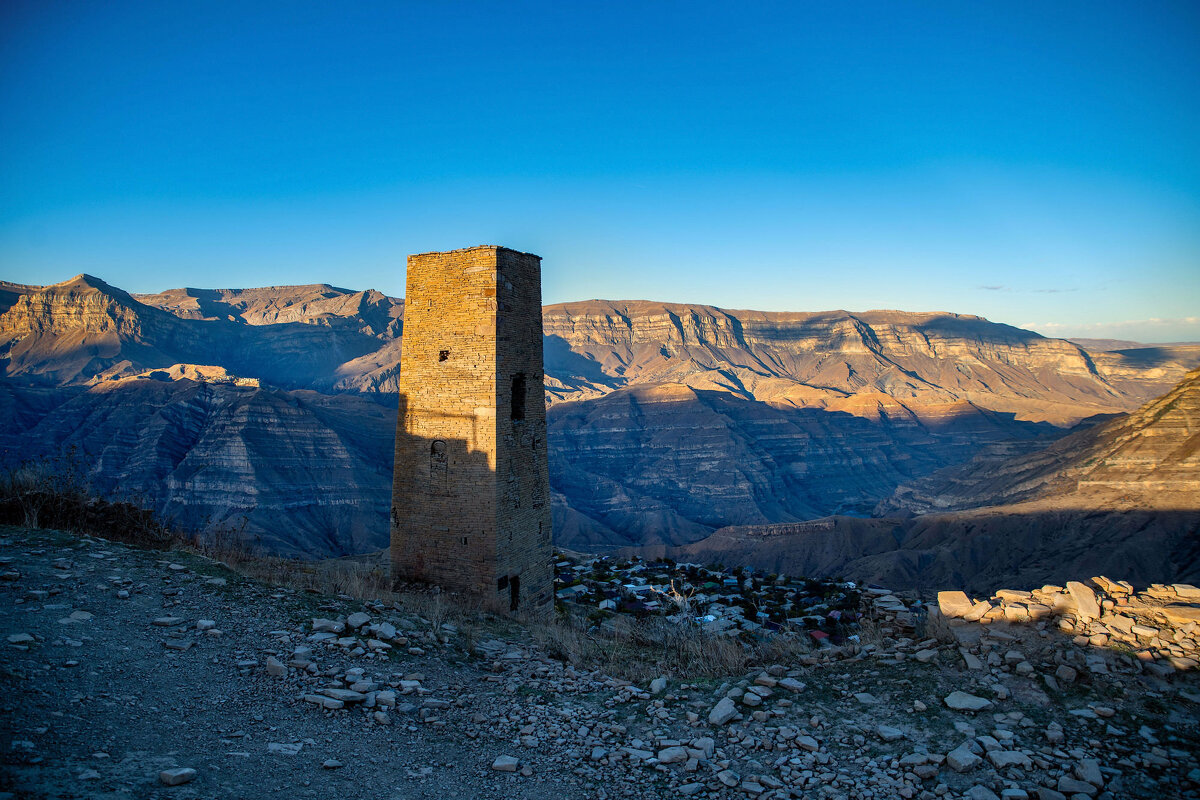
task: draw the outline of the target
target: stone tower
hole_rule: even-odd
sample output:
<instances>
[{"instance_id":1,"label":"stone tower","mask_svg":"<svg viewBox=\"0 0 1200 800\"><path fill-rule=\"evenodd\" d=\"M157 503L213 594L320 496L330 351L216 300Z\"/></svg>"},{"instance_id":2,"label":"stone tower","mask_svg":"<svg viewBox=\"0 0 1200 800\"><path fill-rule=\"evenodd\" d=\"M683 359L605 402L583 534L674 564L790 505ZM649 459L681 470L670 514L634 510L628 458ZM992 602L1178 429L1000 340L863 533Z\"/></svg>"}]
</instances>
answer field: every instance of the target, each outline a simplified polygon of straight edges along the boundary
<instances>
[{"instance_id":1,"label":"stone tower","mask_svg":"<svg viewBox=\"0 0 1200 800\"><path fill-rule=\"evenodd\" d=\"M394 581L422 581L480 598L485 606L501 611L540 611L552 608L551 531L543 374L540 257L493 245L409 256L404 314L391 524L391 560Z\"/></svg>"}]
</instances>

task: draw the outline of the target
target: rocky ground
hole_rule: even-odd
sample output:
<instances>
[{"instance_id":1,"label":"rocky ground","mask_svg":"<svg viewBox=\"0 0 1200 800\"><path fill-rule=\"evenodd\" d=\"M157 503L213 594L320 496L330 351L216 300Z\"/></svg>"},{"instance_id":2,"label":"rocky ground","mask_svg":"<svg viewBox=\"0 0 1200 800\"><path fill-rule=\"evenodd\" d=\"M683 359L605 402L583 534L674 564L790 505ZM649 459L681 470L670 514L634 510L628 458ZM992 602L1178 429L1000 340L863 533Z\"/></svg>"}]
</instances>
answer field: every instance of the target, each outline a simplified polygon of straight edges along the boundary
<instances>
[{"instance_id":1,"label":"rocky ground","mask_svg":"<svg viewBox=\"0 0 1200 800\"><path fill-rule=\"evenodd\" d=\"M98 539L4 527L0 539L0 795L25 798L156 797L167 798L291 796L408 798L455 795L466 798L750 797L877 798L1103 798L1200 796L1200 690L1194 670L1138 671L1130 653L1082 643L1038 620L929 625L915 636L882 620L862 648L820 651L721 680L669 675L641 685L551 659L514 622L481 617L473 624L446 625L431 604L394 607L255 583L193 553L138 550ZM964 625L979 634L964 646Z\"/></svg>"}]
</instances>

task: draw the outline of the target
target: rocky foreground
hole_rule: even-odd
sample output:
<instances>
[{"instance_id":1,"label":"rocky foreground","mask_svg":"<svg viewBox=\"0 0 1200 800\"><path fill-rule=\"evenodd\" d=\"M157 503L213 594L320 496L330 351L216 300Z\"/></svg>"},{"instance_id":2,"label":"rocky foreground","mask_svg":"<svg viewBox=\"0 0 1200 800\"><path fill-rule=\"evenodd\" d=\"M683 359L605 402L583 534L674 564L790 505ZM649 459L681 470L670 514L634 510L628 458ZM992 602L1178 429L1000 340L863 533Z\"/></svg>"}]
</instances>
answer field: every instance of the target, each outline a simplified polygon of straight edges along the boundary
<instances>
[{"instance_id":1,"label":"rocky foreground","mask_svg":"<svg viewBox=\"0 0 1200 800\"><path fill-rule=\"evenodd\" d=\"M528 630L510 621L469 614L447 624L438 605L427 600L385 605L261 584L190 553L139 550L92 538L0 528L0 791L10 797L423 797L453 795L472 798L745 797L778 798L1103 798L1200 796L1200 686L1187 654L1195 647L1195 621L1171 623L1147 608L1194 607L1183 594L1159 600L1086 587L1097 605L1089 619L1073 587L981 601L944 596L945 614L924 614L904 598L877 592L859 645L798 652L725 679L668 675L636 684L584 665L572 666L546 656ZM1130 617L1129 644L1114 618ZM1062 593L1076 605L1055 609L1053 602ZM1130 614L1131 599L1148 607Z\"/></svg>"}]
</instances>

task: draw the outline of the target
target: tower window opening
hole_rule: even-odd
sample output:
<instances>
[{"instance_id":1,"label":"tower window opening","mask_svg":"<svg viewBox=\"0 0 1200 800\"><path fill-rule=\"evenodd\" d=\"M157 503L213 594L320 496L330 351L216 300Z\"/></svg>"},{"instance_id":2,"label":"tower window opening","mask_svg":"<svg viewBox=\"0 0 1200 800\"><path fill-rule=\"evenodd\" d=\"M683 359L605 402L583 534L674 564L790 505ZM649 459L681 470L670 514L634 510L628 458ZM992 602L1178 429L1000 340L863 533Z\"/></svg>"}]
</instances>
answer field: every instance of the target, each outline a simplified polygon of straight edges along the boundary
<instances>
[{"instance_id":1,"label":"tower window opening","mask_svg":"<svg viewBox=\"0 0 1200 800\"><path fill-rule=\"evenodd\" d=\"M514 421L524 421L526 413L526 379L524 373L516 373L512 376L511 391L511 419Z\"/></svg>"},{"instance_id":2,"label":"tower window opening","mask_svg":"<svg viewBox=\"0 0 1200 800\"><path fill-rule=\"evenodd\" d=\"M448 360L450 354L450 350L439 350L438 361L440 362L444 362Z\"/></svg>"}]
</instances>

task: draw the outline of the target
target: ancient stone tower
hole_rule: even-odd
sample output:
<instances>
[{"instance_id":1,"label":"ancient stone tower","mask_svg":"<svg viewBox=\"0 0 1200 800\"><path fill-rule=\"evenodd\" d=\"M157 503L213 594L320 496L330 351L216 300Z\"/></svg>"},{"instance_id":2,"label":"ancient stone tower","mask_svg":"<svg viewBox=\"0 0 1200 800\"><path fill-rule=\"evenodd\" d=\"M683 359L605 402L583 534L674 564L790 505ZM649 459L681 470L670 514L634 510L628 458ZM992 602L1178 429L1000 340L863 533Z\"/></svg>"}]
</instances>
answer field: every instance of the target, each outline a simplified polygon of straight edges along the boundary
<instances>
[{"instance_id":1,"label":"ancient stone tower","mask_svg":"<svg viewBox=\"0 0 1200 800\"><path fill-rule=\"evenodd\" d=\"M551 531L543 374L540 257L499 247L483 246L409 256L402 346L391 527L391 558L394 581L423 581L480 598L485 606L499 610L537 611L552 608Z\"/></svg>"}]
</instances>

